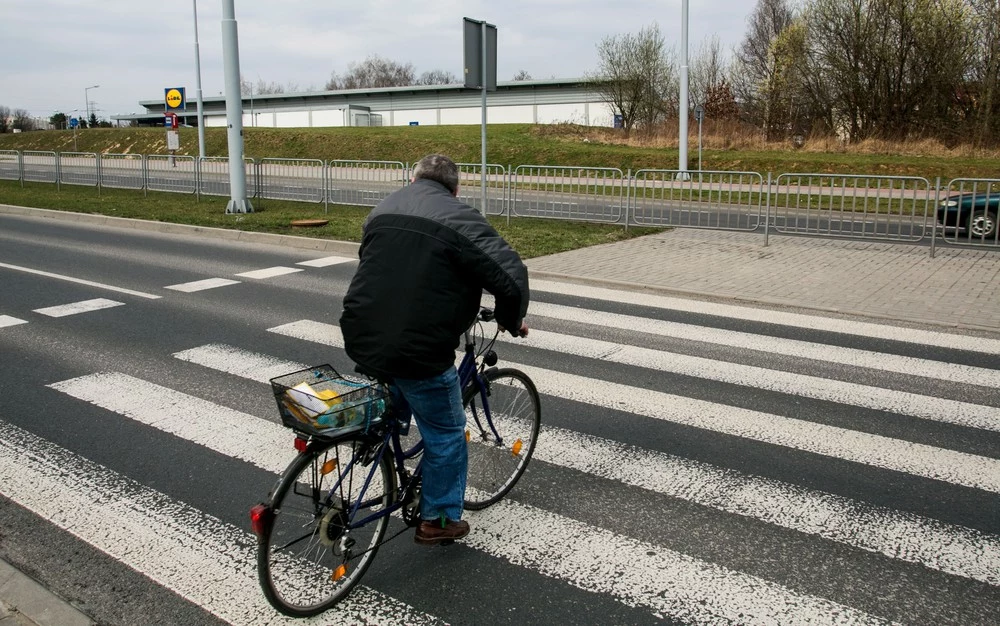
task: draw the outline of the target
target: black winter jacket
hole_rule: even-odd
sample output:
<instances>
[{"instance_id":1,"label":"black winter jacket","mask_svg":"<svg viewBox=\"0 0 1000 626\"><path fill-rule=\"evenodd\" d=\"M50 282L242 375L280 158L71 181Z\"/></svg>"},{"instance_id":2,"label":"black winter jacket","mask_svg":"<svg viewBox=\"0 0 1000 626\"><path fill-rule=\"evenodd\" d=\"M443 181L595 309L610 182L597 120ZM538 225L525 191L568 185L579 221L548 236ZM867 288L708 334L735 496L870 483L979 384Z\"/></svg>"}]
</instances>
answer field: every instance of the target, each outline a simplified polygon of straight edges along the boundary
<instances>
[{"instance_id":1,"label":"black winter jacket","mask_svg":"<svg viewBox=\"0 0 1000 626\"><path fill-rule=\"evenodd\" d=\"M527 311L529 296L527 269L517 254L479 212L454 197L443 184L427 179L420 179L386 197L371 213L364 224L359 266L346 294L340 323L348 355L365 370L384 378L420 379L438 375L453 365L461 334L471 325L478 313L483 288L495 296L496 321L507 330L518 330Z\"/></svg>"}]
</instances>

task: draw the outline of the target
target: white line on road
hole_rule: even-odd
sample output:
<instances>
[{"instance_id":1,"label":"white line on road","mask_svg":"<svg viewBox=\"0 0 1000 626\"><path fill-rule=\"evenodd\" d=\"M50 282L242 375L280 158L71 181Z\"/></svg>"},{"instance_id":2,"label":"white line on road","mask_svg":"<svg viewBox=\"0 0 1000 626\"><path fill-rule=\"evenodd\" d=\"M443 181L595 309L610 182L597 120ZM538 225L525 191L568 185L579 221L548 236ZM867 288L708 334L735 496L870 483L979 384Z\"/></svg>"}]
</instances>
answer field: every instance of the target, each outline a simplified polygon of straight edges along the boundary
<instances>
[{"instance_id":1,"label":"white line on road","mask_svg":"<svg viewBox=\"0 0 1000 626\"><path fill-rule=\"evenodd\" d=\"M533 379L540 393L610 409L767 443L964 486L1000 493L1000 460L833 426L689 398L506 361L507 366L520 368ZM305 320L268 329L269 331L343 349L343 338L338 326Z\"/></svg>"},{"instance_id":2,"label":"white line on road","mask_svg":"<svg viewBox=\"0 0 1000 626\"><path fill-rule=\"evenodd\" d=\"M684 555L657 545L646 543L530 506L503 502L484 512L470 515L474 529L466 543L491 555L592 592L608 594L624 604L649 608L656 614L713 622L722 617L742 623L885 623L880 619L818 597L798 593L772 582ZM129 410L130 416L150 420L154 425L226 454L236 454L238 458L251 458L263 448L273 445L273 435L254 442L258 434L217 422L211 411L185 412L188 405L200 406L195 398L121 374L101 374L67 381L52 386L115 411ZM145 407L139 399L165 395L162 407ZM270 423L247 415L242 420L262 422L264 429L287 431ZM282 471L283 462L270 471Z\"/></svg>"},{"instance_id":3,"label":"white line on road","mask_svg":"<svg viewBox=\"0 0 1000 626\"><path fill-rule=\"evenodd\" d=\"M278 615L266 602L260 590L256 570L256 540L248 533L0 420L0 493L198 606L232 624L290 626L303 621ZM362 586L337 606L335 613L338 623L441 624L439 619L426 615L399 601ZM212 430L211 424L205 424L205 432Z\"/></svg>"},{"instance_id":4,"label":"white line on road","mask_svg":"<svg viewBox=\"0 0 1000 626\"><path fill-rule=\"evenodd\" d=\"M66 281L82 284L99 288L150 299L158 299L162 296L122 288L91 281L29 268L4 263L0 263L0 267Z\"/></svg>"},{"instance_id":5,"label":"white line on road","mask_svg":"<svg viewBox=\"0 0 1000 626\"><path fill-rule=\"evenodd\" d=\"M195 292L241 283L238 281L221 278L212 278L202 280L173 285L164 288L187 293Z\"/></svg>"},{"instance_id":6,"label":"white line on road","mask_svg":"<svg viewBox=\"0 0 1000 626\"><path fill-rule=\"evenodd\" d=\"M942 380L983 386L993 388L1000 386L1000 371L971 366L836 346L831 345L646 318L594 311L567 306L532 302L529 314L567 321L572 321L651 334L821 361Z\"/></svg>"},{"instance_id":7,"label":"white line on road","mask_svg":"<svg viewBox=\"0 0 1000 626\"><path fill-rule=\"evenodd\" d=\"M975 404L819 377L728 362L544 331L532 330L527 345L534 348L641 367L755 388L901 414L930 420L1000 432L1000 408ZM984 368L981 380L988 380L1000 374ZM939 365L943 369L948 365L930 361L929 368ZM505 342L513 344L514 339L503 336Z\"/></svg>"},{"instance_id":8,"label":"white line on road","mask_svg":"<svg viewBox=\"0 0 1000 626\"><path fill-rule=\"evenodd\" d=\"M99 298L57 306L35 309L34 312L51 317L61 317L124 305L125 303Z\"/></svg>"},{"instance_id":9,"label":"white line on road","mask_svg":"<svg viewBox=\"0 0 1000 626\"><path fill-rule=\"evenodd\" d=\"M0 328L22 324L28 323L27 321L12 316L4 315L0 315Z\"/></svg>"},{"instance_id":10,"label":"white line on road","mask_svg":"<svg viewBox=\"0 0 1000 626\"><path fill-rule=\"evenodd\" d=\"M254 279L264 279L304 271L300 268L293 268L278 266L275 267L267 268L236 274L237 276Z\"/></svg>"},{"instance_id":11,"label":"white line on road","mask_svg":"<svg viewBox=\"0 0 1000 626\"><path fill-rule=\"evenodd\" d=\"M608 289L577 284L542 280L531 280L532 292L545 292L620 303L738 319L888 340L993 354L1000 354L1000 340L914 329L813 315L809 315L722 304L629 291ZM536 308L541 303L533 301L529 309L529 315L539 314Z\"/></svg>"},{"instance_id":12,"label":"white line on road","mask_svg":"<svg viewBox=\"0 0 1000 626\"><path fill-rule=\"evenodd\" d=\"M535 459L768 523L948 573L1000 586L1000 537L905 512L866 504L829 493L815 491L605 439L546 425L534 454ZM285 467L290 432L281 426L122 374L102 373L51 384L52 388L278 474ZM264 383L279 373L305 369L304 364L221 345L209 345L176 354L176 358ZM240 433L237 442L217 432ZM219 430L203 428L202 423L215 423ZM157 399L151 406L140 399Z\"/></svg>"},{"instance_id":13,"label":"white line on road","mask_svg":"<svg viewBox=\"0 0 1000 626\"><path fill-rule=\"evenodd\" d=\"M319 268L355 261L358 259L357 258L337 256L329 256L327 257L299 262L296 265L300 265Z\"/></svg>"}]
</instances>

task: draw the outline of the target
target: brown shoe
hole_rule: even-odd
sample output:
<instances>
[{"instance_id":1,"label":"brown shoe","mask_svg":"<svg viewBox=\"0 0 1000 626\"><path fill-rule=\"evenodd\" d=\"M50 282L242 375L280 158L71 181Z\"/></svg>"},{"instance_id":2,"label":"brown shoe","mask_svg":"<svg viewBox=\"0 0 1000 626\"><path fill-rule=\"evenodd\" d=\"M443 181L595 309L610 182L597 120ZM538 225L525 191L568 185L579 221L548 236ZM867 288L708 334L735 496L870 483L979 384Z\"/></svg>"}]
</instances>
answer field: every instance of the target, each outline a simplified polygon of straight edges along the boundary
<instances>
[{"instance_id":1,"label":"brown shoe","mask_svg":"<svg viewBox=\"0 0 1000 626\"><path fill-rule=\"evenodd\" d=\"M469 523L463 520L457 521L447 520L442 527L442 520L423 520L417 527L414 539L416 544L427 545L438 545L444 543L450 543L456 539L460 539L468 535L470 531Z\"/></svg>"}]
</instances>

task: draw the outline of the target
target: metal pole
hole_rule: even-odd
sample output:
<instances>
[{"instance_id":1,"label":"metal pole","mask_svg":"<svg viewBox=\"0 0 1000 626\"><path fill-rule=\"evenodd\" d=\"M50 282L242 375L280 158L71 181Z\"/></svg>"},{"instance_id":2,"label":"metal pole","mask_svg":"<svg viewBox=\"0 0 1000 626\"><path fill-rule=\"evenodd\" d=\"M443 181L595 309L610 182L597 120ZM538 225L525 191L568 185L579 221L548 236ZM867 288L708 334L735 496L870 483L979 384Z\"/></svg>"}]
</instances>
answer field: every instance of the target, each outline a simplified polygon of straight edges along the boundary
<instances>
[{"instance_id":1,"label":"metal pole","mask_svg":"<svg viewBox=\"0 0 1000 626\"><path fill-rule=\"evenodd\" d=\"M90 116L89 101L89 89L95 88L99 88L99 85L93 85L95 86L85 87L85 109L86 121L89 125Z\"/></svg>"},{"instance_id":2,"label":"metal pole","mask_svg":"<svg viewBox=\"0 0 1000 626\"><path fill-rule=\"evenodd\" d=\"M198 126L199 156L205 158L205 138L202 87L200 64L200 55L198 31L197 10L197 0L193 0L194 20L194 48L195 52L196 84L197 112Z\"/></svg>"},{"instance_id":3,"label":"metal pole","mask_svg":"<svg viewBox=\"0 0 1000 626\"><path fill-rule=\"evenodd\" d=\"M481 145L481 156L482 160L481 171L481 190L482 200L481 211L483 215L487 215L487 185L486 181L487 161L487 141L486 137L487 115L487 34L486 21L481 22L481 49L482 55L481 80L482 100L481 104L482 112Z\"/></svg>"},{"instance_id":4,"label":"metal pole","mask_svg":"<svg viewBox=\"0 0 1000 626\"><path fill-rule=\"evenodd\" d=\"M702 116L699 116L698 121L698 164L699 174L702 170L702 120L703 120Z\"/></svg>"},{"instance_id":5,"label":"metal pole","mask_svg":"<svg viewBox=\"0 0 1000 626\"><path fill-rule=\"evenodd\" d=\"M688 169L688 14L689 0L682 0L682 13L681 22L682 26L681 47L680 84L679 121L679 146L678 179L686 180L689 178Z\"/></svg>"},{"instance_id":6,"label":"metal pole","mask_svg":"<svg viewBox=\"0 0 1000 626\"><path fill-rule=\"evenodd\" d=\"M240 89L240 78L237 22L235 18L234 0L222 0L223 12L222 31L228 134L228 152L231 198L227 204L226 213L246 213L253 212L253 208L246 194L246 174L243 162L243 142L242 99Z\"/></svg>"}]
</instances>

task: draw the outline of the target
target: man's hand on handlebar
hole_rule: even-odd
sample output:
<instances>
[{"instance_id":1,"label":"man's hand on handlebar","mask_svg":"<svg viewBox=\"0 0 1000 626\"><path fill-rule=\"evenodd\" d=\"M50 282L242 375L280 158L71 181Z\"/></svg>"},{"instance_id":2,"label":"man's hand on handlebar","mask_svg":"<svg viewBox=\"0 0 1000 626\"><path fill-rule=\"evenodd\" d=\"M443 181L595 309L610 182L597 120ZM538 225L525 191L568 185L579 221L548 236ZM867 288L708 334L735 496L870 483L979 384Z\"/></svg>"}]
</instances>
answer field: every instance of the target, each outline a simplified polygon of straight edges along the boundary
<instances>
[{"instance_id":1,"label":"man's hand on handlebar","mask_svg":"<svg viewBox=\"0 0 1000 626\"><path fill-rule=\"evenodd\" d=\"M522 321L521 325L516 333L512 331L511 334L518 337L527 337L529 332L528 326L526 322ZM501 325L499 327L500 332L508 332Z\"/></svg>"}]
</instances>

